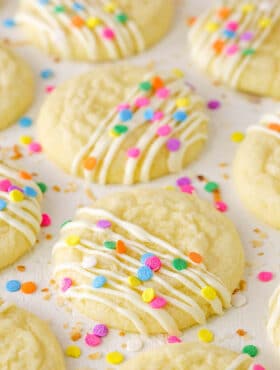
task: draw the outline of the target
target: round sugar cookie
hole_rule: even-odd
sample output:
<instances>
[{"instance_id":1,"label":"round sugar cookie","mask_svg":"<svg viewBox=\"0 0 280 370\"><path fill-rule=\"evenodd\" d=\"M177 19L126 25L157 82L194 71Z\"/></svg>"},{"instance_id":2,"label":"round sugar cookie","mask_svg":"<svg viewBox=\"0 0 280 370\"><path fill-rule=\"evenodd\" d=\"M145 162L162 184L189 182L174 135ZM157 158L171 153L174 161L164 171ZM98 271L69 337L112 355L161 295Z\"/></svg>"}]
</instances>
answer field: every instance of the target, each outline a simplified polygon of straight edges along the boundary
<instances>
[{"instance_id":1,"label":"round sugar cookie","mask_svg":"<svg viewBox=\"0 0 280 370\"><path fill-rule=\"evenodd\" d=\"M32 179L31 175L25 171L18 170L7 164L0 161L0 231L1 235L0 242L0 269L1 269L13 263L20 257L26 253L35 245L37 236L40 230L41 218L41 204L42 194L40 189Z\"/></svg>"},{"instance_id":2,"label":"round sugar cookie","mask_svg":"<svg viewBox=\"0 0 280 370\"><path fill-rule=\"evenodd\" d=\"M153 350L141 353L135 357L125 362L120 368L120 370L258 370L265 369L258 364L253 364L253 360L246 354L239 354L230 350L209 344L197 343L193 343L171 344L160 347Z\"/></svg>"},{"instance_id":3,"label":"round sugar cookie","mask_svg":"<svg viewBox=\"0 0 280 370\"><path fill-rule=\"evenodd\" d=\"M179 192L155 188L113 194L96 201L92 208L79 208L73 221L68 223L62 228L60 238L53 250L54 278L58 284L62 296L84 314L94 320L125 331L155 334L167 332L171 335L179 335L181 329L185 329L197 323L203 324L208 317L215 314L220 315L230 306L231 294L237 287L243 274L244 262L243 249L237 232L231 221L208 203L192 195L186 195Z\"/></svg>"},{"instance_id":4,"label":"round sugar cookie","mask_svg":"<svg viewBox=\"0 0 280 370\"><path fill-rule=\"evenodd\" d=\"M103 184L147 182L152 179L171 173L178 172L198 156L207 138L207 127L208 119L204 112L204 103L186 84L183 79L167 73L158 74L148 68L124 65L101 67L69 81L57 88L46 100L40 112L37 125L39 139L47 156L68 172L85 178L89 181Z\"/></svg>"},{"instance_id":5,"label":"round sugar cookie","mask_svg":"<svg viewBox=\"0 0 280 370\"><path fill-rule=\"evenodd\" d=\"M276 346L278 351L280 350L280 287L278 287L274 292L269 302L269 313L267 325L267 329L268 335L272 343Z\"/></svg>"},{"instance_id":6,"label":"round sugar cookie","mask_svg":"<svg viewBox=\"0 0 280 370\"><path fill-rule=\"evenodd\" d=\"M0 361L1 369L24 370L22 369L35 370L64 370L65 368L63 352L55 336L47 324L36 316L23 309L11 304L3 303L0 307Z\"/></svg>"},{"instance_id":7,"label":"round sugar cookie","mask_svg":"<svg viewBox=\"0 0 280 370\"><path fill-rule=\"evenodd\" d=\"M21 26L27 37L28 41L51 55L65 59L92 61L116 60L134 55L142 52L147 48L156 43L165 35L171 26L174 10L174 0L168 0L116 0L112 1L106 0L80 0L76 2L65 0L56 1L52 0L44 1L22 0L16 18L17 23Z\"/></svg>"},{"instance_id":8,"label":"round sugar cookie","mask_svg":"<svg viewBox=\"0 0 280 370\"><path fill-rule=\"evenodd\" d=\"M280 4L278 0L265 1L261 0L235 0L231 1L220 1L219 5L212 7L196 19L189 34L191 53L194 61L214 79L229 85L234 88L245 92L263 96L270 96L280 100L280 54L278 45L280 41Z\"/></svg>"},{"instance_id":9,"label":"round sugar cookie","mask_svg":"<svg viewBox=\"0 0 280 370\"><path fill-rule=\"evenodd\" d=\"M259 125L250 126L245 139L240 145L237 151L233 165L233 172L235 185L243 203L257 218L275 228L280 229L280 114L278 115L267 115L262 118Z\"/></svg>"},{"instance_id":10,"label":"round sugar cookie","mask_svg":"<svg viewBox=\"0 0 280 370\"><path fill-rule=\"evenodd\" d=\"M33 101L34 89L34 85L32 73L25 61L15 54L12 50L5 46L0 41L0 130L15 122L29 107Z\"/></svg>"}]
</instances>

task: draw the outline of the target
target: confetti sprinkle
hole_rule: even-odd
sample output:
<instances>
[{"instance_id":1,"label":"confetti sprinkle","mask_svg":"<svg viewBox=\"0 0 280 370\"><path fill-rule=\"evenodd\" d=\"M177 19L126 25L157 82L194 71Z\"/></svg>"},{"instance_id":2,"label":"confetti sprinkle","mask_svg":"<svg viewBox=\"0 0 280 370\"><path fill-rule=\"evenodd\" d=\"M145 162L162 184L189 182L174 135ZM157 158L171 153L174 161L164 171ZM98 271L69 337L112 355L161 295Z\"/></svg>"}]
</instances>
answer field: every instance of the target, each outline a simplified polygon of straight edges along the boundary
<instances>
[{"instance_id":1,"label":"confetti sprinkle","mask_svg":"<svg viewBox=\"0 0 280 370\"><path fill-rule=\"evenodd\" d=\"M215 300L217 296L216 290L213 287L209 286L205 286L205 287L201 289L201 295L208 300Z\"/></svg>"},{"instance_id":2,"label":"confetti sprinkle","mask_svg":"<svg viewBox=\"0 0 280 370\"><path fill-rule=\"evenodd\" d=\"M262 271L258 273L257 278L258 276L259 281L264 282L270 282L273 278L273 273L269 271Z\"/></svg>"},{"instance_id":3,"label":"confetti sprinkle","mask_svg":"<svg viewBox=\"0 0 280 370\"><path fill-rule=\"evenodd\" d=\"M205 328L203 328L198 331L198 337L200 341L208 343L212 342L214 340L214 336L213 332Z\"/></svg>"},{"instance_id":4,"label":"confetti sprinkle","mask_svg":"<svg viewBox=\"0 0 280 370\"><path fill-rule=\"evenodd\" d=\"M66 356L74 358L79 358L81 355L81 350L78 346L72 345L67 347L65 352Z\"/></svg>"},{"instance_id":5,"label":"confetti sprinkle","mask_svg":"<svg viewBox=\"0 0 280 370\"><path fill-rule=\"evenodd\" d=\"M101 275L102 276L98 276L94 278L92 285L93 287L98 289L103 287L106 283L107 281L106 277L105 277Z\"/></svg>"},{"instance_id":6,"label":"confetti sprinkle","mask_svg":"<svg viewBox=\"0 0 280 370\"><path fill-rule=\"evenodd\" d=\"M119 352L115 351L116 352L109 352L106 356L106 360L108 363L113 365L117 365L123 362L124 358L123 354Z\"/></svg>"},{"instance_id":7,"label":"confetti sprinkle","mask_svg":"<svg viewBox=\"0 0 280 370\"><path fill-rule=\"evenodd\" d=\"M151 270L155 271L159 271L162 265L161 261L158 257L154 256L151 256L145 259L145 265L149 267Z\"/></svg>"},{"instance_id":8,"label":"confetti sprinkle","mask_svg":"<svg viewBox=\"0 0 280 370\"><path fill-rule=\"evenodd\" d=\"M150 303L155 297L155 292L153 288L148 288L144 290L142 294L142 300L146 303Z\"/></svg>"},{"instance_id":9,"label":"confetti sprinkle","mask_svg":"<svg viewBox=\"0 0 280 370\"><path fill-rule=\"evenodd\" d=\"M0 200L0 211L4 211L7 207L7 202L5 200L1 199Z\"/></svg>"},{"instance_id":10,"label":"confetti sprinkle","mask_svg":"<svg viewBox=\"0 0 280 370\"><path fill-rule=\"evenodd\" d=\"M216 100L210 100L207 105L208 109L212 110L216 110L220 108L221 106L221 105L220 101Z\"/></svg>"},{"instance_id":11,"label":"confetti sprinkle","mask_svg":"<svg viewBox=\"0 0 280 370\"><path fill-rule=\"evenodd\" d=\"M103 324L98 324L94 326L93 331L94 334L99 337L103 337L107 336L109 331L107 326Z\"/></svg>"},{"instance_id":12,"label":"confetti sprinkle","mask_svg":"<svg viewBox=\"0 0 280 370\"><path fill-rule=\"evenodd\" d=\"M79 244L80 242L80 237L76 235L72 235L68 236L65 240L66 244L68 244L70 246L74 246Z\"/></svg>"},{"instance_id":13,"label":"confetti sprinkle","mask_svg":"<svg viewBox=\"0 0 280 370\"><path fill-rule=\"evenodd\" d=\"M235 132L231 134L231 140L235 143L239 143L243 141L245 136L244 133L240 132Z\"/></svg>"},{"instance_id":14,"label":"confetti sprinkle","mask_svg":"<svg viewBox=\"0 0 280 370\"><path fill-rule=\"evenodd\" d=\"M167 302L165 298L159 296L155 297L150 303L150 306L154 309L160 309L164 307L165 305L166 307Z\"/></svg>"},{"instance_id":15,"label":"confetti sprinkle","mask_svg":"<svg viewBox=\"0 0 280 370\"><path fill-rule=\"evenodd\" d=\"M96 258L93 256L84 256L82 262L82 267L86 269L89 268L96 266L97 262Z\"/></svg>"},{"instance_id":16,"label":"confetti sprinkle","mask_svg":"<svg viewBox=\"0 0 280 370\"><path fill-rule=\"evenodd\" d=\"M51 225L51 218L48 214L44 213L42 215L41 223L41 227L47 227Z\"/></svg>"},{"instance_id":17,"label":"confetti sprinkle","mask_svg":"<svg viewBox=\"0 0 280 370\"><path fill-rule=\"evenodd\" d=\"M31 294L35 293L37 289L37 285L33 282L31 281L30 281L23 283L21 286L21 291L25 294Z\"/></svg>"},{"instance_id":18,"label":"confetti sprinkle","mask_svg":"<svg viewBox=\"0 0 280 370\"><path fill-rule=\"evenodd\" d=\"M40 153L42 151L42 147L40 143L36 142L33 142L29 144L28 148L31 153Z\"/></svg>"},{"instance_id":19,"label":"confetti sprinkle","mask_svg":"<svg viewBox=\"0 0 280 370\"><path fill-rule=\"evenodd\" d=\"M243 353L249 355L251 357L256 357L258 353L258 348L256 346L252 345L247 345L243 347L242 352Z\"/></svg>"},{"instance_id":20,"label":"confetti sprinkle","mask_svg":"<svg viewBox=\"0 0 280 370\"><path fill-rule=\"evenodd\" d=\"M176 336L168 336L167 341L169 344L181 343L182 341L181 339Z\"/></svg>"},{"instance_id":21,"label":"confetti sprinkle","mask_svg":"<svg viewBox=\"0 0 280 370\"><path fill-rule=\"evenodd\" d=\"M40 74L41 78L44 79L48 79L54 76L54 74L53 70L49 69L45 69L41 71Z\"/></svg>"},{"instance_id":22,"label":"confetti sprinkle","mask_svg":"<svg viewBox=\"0 0 280 370\"><path fill-rule=\"evenodd\" d=\"M227 204L221 201L217 201L216 203L215 201L215 206L218 211L222 212L226 212L228 209L228 208Z\"/></svg>"},{"instance_id":23,"label":"confetti sprinkle","mask_svg":"<svg viewBox=\"0 0 280 370\"><path fill-rule=\"evenodd\" d=\"M87 334L85 338L85 342L88 346L93 347L97 346L101 344L102 340L99 336L92 334Z\"/></svg>"},{"instance_id":24,"label":"confetti sprinkle","mask_svg":"<svg viewBox=\"0 0 280 370\"><path fill-rule=\"evenodd\" d=\"M61 290L62 292L66 292L73 284L73 282L71 278L66 277L62 279L61 286Z\"/></svg>"},{"instance_id":25,"label":"confetti sprinkle","mask_svg":"<svg viewBox=\"0 0 280 370\"><path fill-rule=\"evenodd\" d=\"M139 268L137 272L137 276L140 281L146 281L150 280L153 276L153 273L151 269L147 266L143 266Z\"/></svg>"},{"instance_id":26,"label":"confetti sprinkle","mask_svg":"<svg viewBox=\"0 0 280 370\"><path fill-rule=\"evenodd\" d=\"M129 285L132 287L136 287L140 285L141 283L141 282L137 277L133 276L129 276L127 280L128 280Z\"/></svg>"},{"instance_id":27,"label":"confetti sprinkle","mask_svg":"<svg viewBox=\"0 0 280 370\"><path fill-rule=\"evenodd\" d=\"M183 270L187 268L187 261L184 260L180 258L177 258L172 261L172 266L178 271L179 271Z\"/></svg>"},{"instance_id":28,"label":"confetti sprinkle","mask_svg":"<svg viewBox=\"0 0 280 370\"><path fill-rule=\"evenodd\" d=\"M29 117L22 117L18 122L20 126L26 128L31 126L33 122L31 118Z\"/></svg>"},{"instance_id":29,"label":"confetti sprinkle","mask_svg":"<svg viewBox=\"0 0 280 370\"><path fill-rule=\"evenodd\" d=\"M20 281L16 280L11 280L6 283L6 290L9 292L16 292L20 290L21 289L21 285Z\"/></svg>"},{"instance_id":30,"label":"confetti sprinkle","mask_svg":"<svg viewBox=\"0 0 280 370\"><path fill-rule=\"evenodd\" d=\"M141 338L137 337L134 337L130 339L129 340L127 343L126 350L129 352L137 352L141 350L143 346L143 342Z\"/></svg>"}]
</instances>

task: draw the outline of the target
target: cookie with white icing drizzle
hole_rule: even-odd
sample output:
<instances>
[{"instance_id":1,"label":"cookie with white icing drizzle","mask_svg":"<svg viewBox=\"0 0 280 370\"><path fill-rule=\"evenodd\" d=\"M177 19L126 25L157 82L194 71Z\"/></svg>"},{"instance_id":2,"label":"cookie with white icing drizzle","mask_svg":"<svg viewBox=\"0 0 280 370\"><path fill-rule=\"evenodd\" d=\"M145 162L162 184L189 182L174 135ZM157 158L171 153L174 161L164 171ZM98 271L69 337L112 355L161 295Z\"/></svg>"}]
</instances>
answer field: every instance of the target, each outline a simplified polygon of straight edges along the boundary
<instances>
[{"instance_id":1,"label":"cookie with white icing drizzle","mask_svg":"<svg viewBox=\"0 0 280 370\"><path fill-rule=\"evenodd\" d=\"M233 166L234 181L238 192L244 205L259 219L275 228L280 229L280 114L270 114L263 117L259 125L250 126L245 139L241 144L237 151Z\"/></svg>"},{"instance_id":2,"label":"cookie with white icing drizzle","mask_svg":"<svg viewBox=\"0 0 280 370\"><path fill-rule=\"evenodd\" d=\"M31 370L65 370L64 356L61 348L55 336L47 323L46 323L33 314L23 309L12 304L4 303L0 304L0 361L1 369L5 369L22 370L26 369Z\"/></svg>"},{"instance_id":3,"label":"cookie with white icing drizzle","mask_svg":"<svg viewBox=\"0 0 280 370\"><path fill-rule=\"evenodd\" d=\"M72 305L89 317L95 320L125 331L155 334L167 332L171 335L179 335L180 331L198 323L203 324L210 315L222 315L225 309L230 307L231 293L236 289L243 274L244 262L243 249L236 229L228 218L216 210L208 203L194 196L157 188L112 194L95 202L92 208L79 208L73 222L66 223L62 228L60 238L53 250L54 277L59 287L60 294Z\"/></svg>"},{"instance_id":4,"label":"cookie with white icing drizzle","mask_svg":"<svg viewBox=\"0 0 280 370\"><path fill-rule=\"evenodd\" d=\"M278 0L265 1L261 0L233 0L229 1L219 1L217 5L206 11L194 21L189 34L191 53L194 61L214 79L242 91L263 96L270 96L280 100L280 54L278 45L280 41L280 5Z\"/></svg>"},{"instance_id":5,"label":"cookie with white icing drizzle","mask_svg":"<svg viewBox=\"0 0 280 370\"><path fill-rule=\"evenodd\" d=\"M5 128L16 121L29 107L33 101L34 89L34 85L32 73L30 68L22 58L14 53L11 49L5 46L0 41L0 130Z\"/></svg>"},{"instance_id":6,"label":"cookie with white icing drizzle","mask_svg":"<svg viewBox=\"0 0 280 370\"><path fill-rule=\"evenodd\" d=\"M204 103L185 82L183 78L167 73L158 73L148 68L124 65L101 67L69 81L57 88L45 101L38 118L38 135L47 156L68 172L85 178L90 182L96 182L101 184L146 182L170 173L178 172L196 158L202 149L207 138L207 127L208 119L204 112Z\"/></svg>"},{"instance_id":7,"label":"cookie with white icing drizzle","mask_svg":"<svg viewBox=\"0 0 280 370\"><path fill-rule=\"evenodd\" d=\"M0 269L10 265L27 252L35 245L38 234L40 230L40 226L42 218L41 211L41 206L42 194L40 188L32 179L32 175L25 171L16 169L11 165L0 161L0 228L1 232L0 247L0 252L1 256L0 263Z\"/></svg>"},{"instance_id":8,"label":"cookie with white icing drizzle","mask_svg":"<svg viewBox=\"0 0 280 370\"><path fill-rule=\"evenodd\" d=\"M166 34L170 27L173 18L174 6L174 0L127 0L81 0L74 2L70 0L51 0L45 1L21 0L19 9L16 18L17 23L21 25L29 41L51 55L65 59L96 61L114 60L131 56L142 52L147 48L156 43Z\"/></svg>"},{"instance_id":9,"label":"cookie with white icing drizzle","mask_svg":"<svg viewBox=\"0 0 280 370\"><path fill-rule=\"evenodd\" d=\"M277 287L271 297L269 303L269 312L267 325L267 329L268 335L272 343L276 346L278 351L279 351L280 347L280 287Z\"/></svg>"},{"instance_id":10,"label":"cookie with white icing drizzle","mask_svg":"<svg viewBox=\"0 0 280 370\"><path fill-rule=\"evenodd\" d=\"M151 351L144 352L129 360L120 366L120 370L266 370L261 364L254 364L252 359L247 354L239 354L230 350L209 344L207 344L192 342L194 343L189 343L166 345L155 349Z\"/></svg>"}]
</instances>

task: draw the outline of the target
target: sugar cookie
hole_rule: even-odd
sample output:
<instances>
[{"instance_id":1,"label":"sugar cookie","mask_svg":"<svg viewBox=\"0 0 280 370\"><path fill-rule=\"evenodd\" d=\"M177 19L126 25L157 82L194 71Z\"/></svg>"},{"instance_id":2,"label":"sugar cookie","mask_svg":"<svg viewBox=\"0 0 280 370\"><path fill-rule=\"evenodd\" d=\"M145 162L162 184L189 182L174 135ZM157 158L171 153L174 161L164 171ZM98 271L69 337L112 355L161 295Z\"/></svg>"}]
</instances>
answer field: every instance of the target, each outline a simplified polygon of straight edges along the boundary
<instances>
[{"instance_id":1,"label":"sugar cookie","mask_svg":"<svg viewBox=\"0 0 280 370\"><path fill-rule=\"evenodd\" d=\"M45 1L21 0L16 20L23 28L29 41L51 55L65 59L86 60L95 61L114 60L127 57L139 53L159 41L167 32L170 27L173 16L174 6L173 0L116 0L112 1L106 0L80 0L76 2L69 0L51 0Z\"/></svg>"},{"instance_id":2,"label":"sugar cookie","mask_svg":"<svg viewBox=\"0 0 280 370\"><path fill-rule=\"evenodd\" d=\"M20 171L0 161L0 228L1 232L0 245L0 269L5 267L13 263L20 257L29 251L35 244L37 236L40 230L41 216L41 206L40 206L42 195L40 189L34 181L32 181L32 176L28 173L24 171Z\"/></svg>"},{"instance_id":3,"label":"sugar cookie","mask_svg":"<svg viewBox=\"0 0 280 370\"><path fill-rule=\"evenodd\" d=\"M63 353L57 340L47 324L34 315L22 309L11 304L4 303L0 305L0 365L2 370L10 369L17 370L21 370L25 369L32 370L64 370L65 368Z\"/></svg>"},{"instance_id":4,"label":"sugar cookie","mask_svg":"<svg viewBox=\"0 0 280 370\"><path fill-rule=\"evenodd\" d=\"M93 208L80 208L77 212L75 219L62 228L60 239L53 249L54 277L60 287L62 296L91 319L125 331L155 334L167 332L171 335L179 335L181 330L198 323L205 323L208 316L223 314L224 308L230 308L231 294L238 285L243 273L244 263L243 249L238 235L231 221L208 203L192 195L188 195L175 191L154 188L113 194L95 202ZM198 263L194 262L191 252L195 252L201 256ZM92 264L89 263L88 258L92 258Z\"/></svg>"},{"instance_id":5,"label":"sugar cookie","mask_svg":"<svg viewBox=\"0 0 280 370\"><path fill-rule=\"evenodd\" d=\"M277 347L278 351L280 350L280 287L278 287L274 292L269 302L269 314L267 326L267 329L269 337L273 344Z\"/></svg>"},{"instance_id":6,"label":"sugar cookie","mask_svg":"<svg viewBox=\"0 0 280 370\"><path fill-rule=\"evenodd\" d=\"M207 127L208 119L205 114L202 100L187 86L182 78L167 74L158 75L149 69L132 66L110 66L97 69L67 82L59 87L48 97L41 110L38 120L38 135L47 156L68 172L86 178L88 182L107 183L122 183L129 184L148 181L161 176L179 171L198 156L207 138Z\"/></svg>"},{"instance_id":7,"label":"sugar cookie","mask_svg":"<svg viewBox=\"0 0 280 370\"><path fill-rule=\"evenodd\" d=\"M280 114L278 115L267 115L262 118L260 124L249 127L245 140L241 143L236 155L233 166L234 181L238 192L244 205L259 219L276 228L280 229Z\"/></svg>"},{"instance_id":8,"label":"sugar cookie","mask_svg":"<svg viewBox=\"0 0 280 370\"><path fill-rule=\"evenodd\" d=\"M198 17L191 30L189 36L191 51L194 61L211 76L216 80L223 82L238 90L264 96L269 96L280 99L280 54L278 45L280 41L280 5L278 0L267 1L251 0L233 0L229 1L221 1L219 6L213 7L202 15Z\"/></svg>"}]
</instances>

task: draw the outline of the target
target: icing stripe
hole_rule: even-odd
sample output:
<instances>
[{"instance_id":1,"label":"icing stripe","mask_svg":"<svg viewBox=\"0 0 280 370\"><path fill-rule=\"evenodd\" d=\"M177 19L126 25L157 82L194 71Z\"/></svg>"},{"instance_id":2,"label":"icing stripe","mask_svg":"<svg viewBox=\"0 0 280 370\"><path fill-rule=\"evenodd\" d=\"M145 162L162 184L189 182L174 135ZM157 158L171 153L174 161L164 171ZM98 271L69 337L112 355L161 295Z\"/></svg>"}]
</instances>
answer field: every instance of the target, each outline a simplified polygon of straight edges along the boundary
<instances>
[{"instance_id":1,"label":"icing stripe","mask_svg":"<svg viewBox=\"0 0 280 370\"><path fill-rule=\"evenodd\" d=\"M241 365L242 365L250 359L251 358L247 355L245 354L241 354L224 370L238 370Z\"/></svg>"},{"instance_id":2,"label":"icing stripe","mask_svg":"<svg viewBox=\"0 0 280 370\"><path fill-rule=\"evenodd\" d=\"M269 309L270 311L267 326L268 335L270 339L275 345L279 346L279 339L276 334L275 332L276 332L280 324L280 285L274 292L269 302Z\"/></svg>"}]
</instances>

